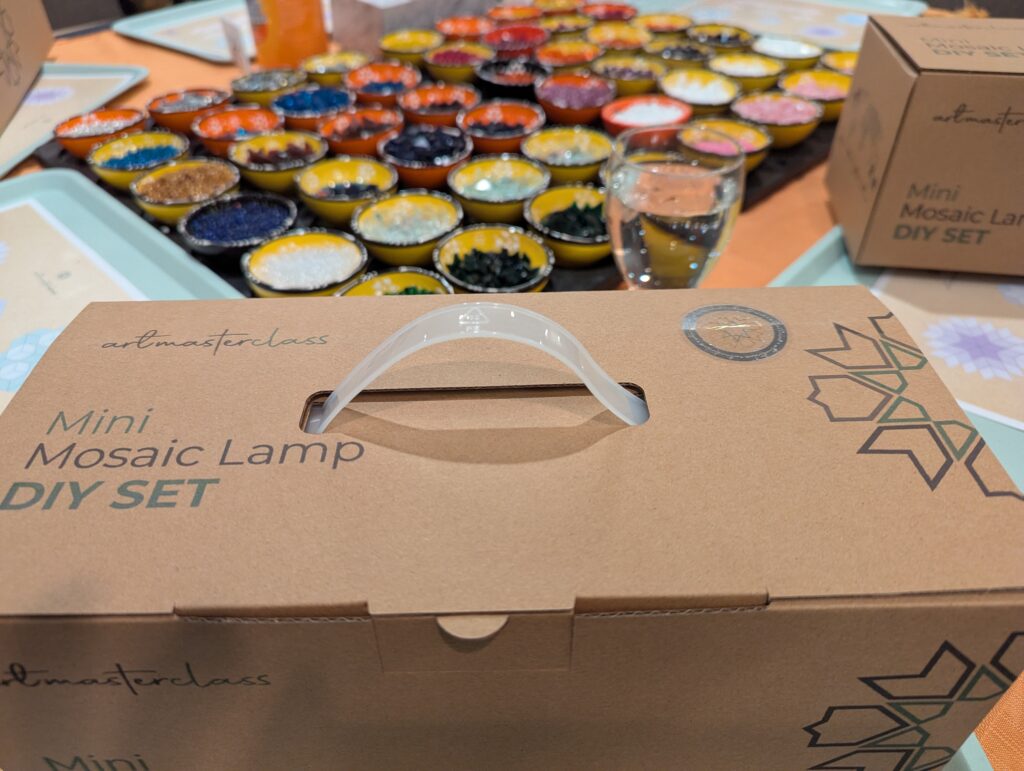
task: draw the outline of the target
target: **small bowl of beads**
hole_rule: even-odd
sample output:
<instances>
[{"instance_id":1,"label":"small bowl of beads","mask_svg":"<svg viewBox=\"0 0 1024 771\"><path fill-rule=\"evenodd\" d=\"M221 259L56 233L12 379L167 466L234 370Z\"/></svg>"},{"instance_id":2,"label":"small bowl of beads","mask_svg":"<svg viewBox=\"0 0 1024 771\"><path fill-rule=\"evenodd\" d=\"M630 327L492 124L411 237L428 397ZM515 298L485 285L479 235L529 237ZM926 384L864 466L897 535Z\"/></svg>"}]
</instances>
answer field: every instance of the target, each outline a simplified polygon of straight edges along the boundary
<instances>
[{"instance_id":1,"label":"small bowl of beads","mask_svg":"<svg viewBox=\"0 0 1024 771\"><path fill-rule=\"evenodd\" d=\"M823 55L820 61L822 66L829 70L852 76L856 68L859 56L856 51L833 51Z\"/></svg>"},{"instance_id":2,"label":"small bowl of beads","mask_svg":"<svg viewBox=\"0 0 1024 771\"><path fill-rule=\"evenodd\" d=\"M583 0L534 0L533 6L541 10L543 15L547 17L577 13L583 4Z\"/></svg>"},{"instance_id":3,"label":"small bowl of beads","mask_svg":"<svg viewBox=\"0 0 1024 771\"><path fill-rule=\"evenodd\" d=\"M742 89L739 83L731 78L705 70L673 69L660 79L661 90L668 95L692 106L695 114L700 115L723 112L739 95Z\"/></svg>"},{"instance_id":4,"label":"small bowl of beads","mask_svg":"<svg viewBox=\"0 0 1024 771\"><path fill-rule=\"evenodd\" d=\"M533 61L517 59L504 61L493 61L478 65L475 69L475 81L486 98L526 99L533 99L535 85L552 73L551 69Z\"/></svg>"},{"instance_id":5,"label":"small bowl of beads","mask_svg":"<svg viewBox=\"0 0 1024 771\"><path fill-rule=\"evenodd\" d=\"M687 104L674 98L659 94L644 94L617 99L602 108L602 121L606 130L612 137L628 129L664 125L680 125L688 121L693 113L693 109Z\"/></svg>"},{"instance_id":6,"label":"small bowl of beads","mask_svg":"<svg viewBox=\"0 0 1024 771\"><path fill-rule=\"evenodd\" d=\"M814 66L823 54L823 49L813 43L787 38L767 36L757 38L750 49L755 53L770 57L783 62L787 71L793 71L807 69Z\"/></svg>"},{"instance_id":7,"label":"small bowl of beads","mask_svg":"<svg viewBox=\"0 0 1024 771\"><path fill-rule=\"evenodd\" d=\"M578 73L563 73L553 75L538 83L535 89L536 97L550 120L555 123L568 124L588 124L594 122L599 116L602 107L612 101L615 95L615 86L611 81L595 75Z\"/></svg>"},{"instance_id":8,"label":"small bowl of beads","mask_svg":"<svg viewBox=\"0 0 1024 771\"><path fill-rule=\"evenodd\" d=\"M517 152L524 137L541 128L545 122L545 115L542 109L532 102L517 100L505 100L497 99L485 102L474 108L460 113L457 119L457 125L472 139L476 150L485 153Z\"/></svg>"},{"instance_id":9,"label":"small bowl of beads","mask_svg":"<svg viewBox=\"0 0 1024 771\"><path fill-rule=\"evenodd\" d=\"M852 83L852 76L828 70L805 70L788 74L779 81L779 85L784 93L812 100L822 105L824 111L822 120L827 123L838 120Z\"/></svg>"},{"instance_id":10,"label":"small bowl of beads","mask_svg":"<svg viewBox=\"0 0 1024 771\"><path fill-rule=\"evenodd\" d=\"M537 25L511 25L499 27L483 36L482 42L494 49L498 59L509 59L528 58L532 56L536 50L550 39L550 33Z\"/></svg>"},{"instance_id":11,"label":"small bowl of beads","mask_svg":"<svg viewBox=\"0 0 1024 771\"><path fill-rule=\"evenodd\" d=\"M415 267L406 266L383 272L375 272L367 274L357 282L341 289L337 294L341 296L391 296L447 294L454 294L454 289L448 281L435 272Z\"/></svg>"},{"instance_id":12,"label":"small bowl of beads","mask_svg":"<svg viewBox=\"0 0 1024 771\"><path fill-rule=\"evenodd\" d=\"M543 14L542 10L532 5L520 4L499 4L489 9L486 13L486 17L498 26L519 25L533 23L540 19Z\"/></svg>"},{"instance_id":13,"label":"small bowl of beads","mask_svg":"<svg viewBox=\"0 0 1024 771\"><path fill-rule=\"evenodd\" d=\"M341 288L362 275L368 262L368 255L365 247L349 234L319 229L305 229L285 233L246 253L241 259L241 270L255 297L306 297L334 295Z\"/></svg>"},{"instance_id":14,"label":"small bowl of beads","mask_svg":"<svg viewBox=\"0 0 1024 771\"><path fill-rule=\"evenodd\" d=\"M752 171L764 161L773 143L772 136L765 128L757 124L734 118L711 116L695 120L691 125L701 126L724 135L739 144L745 155L745 168L748 173Z\"/></svg>"},{"instance_id":15,"label":"small bowl of beads","mask_svg":"<svg viewBox=\"0 0 1024 771\"><path fill-rule=\"evenodd\" d=\"M480 101L480 92L471 85L437 83L420 86L399 96L398 103L404 113L407 123L414 124L427 124L447 126L455 126L457 116L461 111L475 107Z\"/></svg>"},{"instance_id":16,"label":"small bowl of beads","mask_svg":"<svg viewBox=\"0 0 1024 771\"><path fill-rule=\"evenodd\" d=\"M448 174L448 185L466 213L478 221L487 222L514 223L523 219L523 202L549 185L550 174L545 167L522 156L507 153L498 155L483 155L466 161Z\"/></svg>"},{"instance_id":17,"label":"small bowl of beads","mask_svg":"<svg viewBox=\"0 0 1024 771\"><path fill-rule=\"evenodd\" d=\"M668 39L681 35L694 23L690 17L681 14L671 13L650 13L637 16L632 20L632 24L648 31L657 38Z\"/></svg>"},{"instance_id":18,"label":"small bowl of beads","mask_svg":"<svg viewBox=\"0 0 1024 771\"><path fill-rule=\"evenodd\" d=\"M404 126L404 118L401 112L396 109L372 106L355 108L345 111L321 125L319 134L327 141L332 152L341 155L375 155L380 141L398 134Z\"/></svg>"},{"instance_id":19,"label":"small bowl of beads","mask_svg":"<svg viewBox=\"0 0 1024 771\"><path fill-rule=\"evenodd\" d=\"M300 198L306 207L324 221L337 226L348 227L353 213L359 206L381 195L391 193L397 187L398 177L394 168L376 159L365 156L340 156L320 161L300 171L296 177L296 185Z\"/></svg>"},{"instance_id":20,"label":"small bowl of beads","mask_svg":"<svg viewBox=\"0 0 1024 771\"><path fill-rule=\"evenodd\" d=\"M146 114L138 109L124 108L120 109L100 109L70 118L58 124L54 130L54 134L59 144L69 153L78 159L85 159L95 147L119 135L143 130L146 122Z\"/></svg>"},{"instance_id":21,"label":"small bowl of beads","mask_svg":"<svg viewBox=\"0 0 1024 771\"><path fill-rule=\"evenodd\" d=\"M752 93L734 101L731 110L736 117L764 126L772 136L775 149L783 149L793 147L806 139L819 125L825 113L821 105L813 101L779 92Z\"/></svg>"},{"instance_id":22,"label":"small bowl of beads","mask_svg":"<svg viewBox=\"0 0 1024 771\"><path fill-rule=\"evenodd\" d=\"M592 68L595 74L614 82L618 96L629 96L648 93L655 90L659 78L666 74L668 67L664 62L649 55L641 55L626 53L614 53L602 57L593 63Z\"/></svg>"},{"instance_id":23,"label":"small bowl of beads","mask_svg":"<svg viewBox=\"0 0 1024 771\"><path fill-rule=\"evenodd\" d=\"M740 27L729 25L713 23L694 25L687 29L686 34L691 41L712 47L718 54L744 51L749 49L756 37L748 31Z\"/></svg>"},{"instance_id":24,"label":"small bowl of beads","mask_svg":"<svg viewBox=\"0 0 1024 771\"><path fill-rule=\"evenodd\" d=\"M537 194L526 203L524 209L525 218L531 227L540 234L547 246L552 250L557 265L563 267L585 267L607 257L612 251L606 224L605 213L606 194L604 190L590 185L576 184L551 188Z\"/></svg>"},{"instance_id":25,"label":"small bowl of beads","mask_svg":"<svg viewBox=\"0 0 1024 771\"><path fill-rule=\"evenodd\" d=\"M638 12L637 8L631 5L623 3L587 3L580 8L581 12L599 22L611 22L615 21L622 22L628 21L637 16Z\"/></svg>"},{"instance_id":26,"label":"small bowl of beads","mask_svg":"<svg viewBox=\"0 0 1024 771\"><path fill-rule=\"evenodd\" d=\"M295 130L316 131L321 123L351 106L355 100L354 95L346 90L329 87L315 87L298 89L282 95L274 100L271 106L284 116L286 128Z\"/></svg>"},{"instance_id":27,"label":"small bowl of beads","mask_svg":"<svg viewBox=\"0 0 1024 771\"><path fill-rule=\"evenodd\" d=\"M422 79L419 69L395 60L388 60L368 64L346 74L345 81L347 88L356 93L359 102L376 104L390 107L396 104L398 95L418 86Z\"/></svg>"},{"instance_id":28,"label":"small bowl of beads","mask_svg":"<svg viewBox=\"0 0 1024 771\"><path fill-rule=\"evenodd\" d=\"M252 185L272 192L285 193L292 189L296 173L300 169L318 161L326 155L328 148L326 141L319 135L307 132L285 130L256 136L235 143L229 150L229 159L239 167L242 177Z\"/></svg>"},{"instance_id":29,"label":"small bowl of beads","mask_svg":"<svg viewBox=\"0 0 1024 771\"><path fill-rule=\"evenodd\" d=\"M270 108L253 104L233 106L197 117L192 126L192 133L198 137L208 152L219 157L225 157L230 146L237 141L255 135L280 129L284 123L284 117L278 112Z\"/></svg>"},{"instance_id":30,"label":"small bowl of beads","mask_svg":"<svg viewBox=\"0 0 1024 771\"><path fill-rule=\"evenodd\" d=\"M760 91L774 86L785 67L782 61L758 54L750 53L729 53L714 56L707 64L707 68L711 71L731 78L739 82L744 91Z\"/></svg>"},{"instance_id":31,"label":"small bowl of beads","mask_svg":"<svg viewBox=\"0 0 1024 771\"><path fill-rule=\"evenodd\" d=\"M181 134L187 134L196 118L227 103L231 98L231 93L211 88L197 88L171 92L152 99L147 106L147 110L156 125Z\"/></svg>"},{"instance_id":32,"label":"small bowl of beads","mask_svg":"<svg viewBox=\"0 0 1024 771\"><path fill-rule=\"evenodd\" d=\"M201 204L237 189L240 179L239 171L234 165L218 159L195 158L166 163L139 177L132 182L129 188L136 204L148 215L159 222L174 225L194 208Z\"/></svg>"},{"instance_id":33,"label":"small bowl of beads","mask_svg":"<svg viewBox=\"0 0 1024 771\"><path fill-rule=\"evenodd\" d=\"M596 180L601 166L610 156L613 142L608 135L595 129L579 126L545 128L527 137L522 144L523 155L546 166L551 174L552 182L557 185L569 184L579 182L591 182Z\"/></svg>"},{"instance_id":34,"label":"small bowl of beads","mask_svg":"<svg viewBox=\"0 0 1024 771\"><path fill-rule=\"evenodd\" d=\"M341 51L314 55L304 60L301 65L308 78L319 85L331 87L338 87L342 85L345 74L369 63L369 59L365 54L354 51Z\"/></svg>"},{"instance_id":35,"label":"small bowl of beads","mask_svg":"<svg viewBox=\"0 0 1024 771\"><path fill-rule=\"evenodd\" d=\"M638 51L653 40L653 35L646 30L625 22L616 21L599 23L585 32L585 39L609 51Z\"/></svg>"},{"instance_id":36,"label":"small bowl of beads","mask_svg":"<svg viewBox=\"0 0 1024 771\"><path fill-rule=\"evenodd\" d=\"M493 30L497 26L492 20L477 16L452 16L443 18L436 22L435 29L442 34L447 41L478 41L487 33Z\"/></svg>"},{"instance_id":37,"label":"small bowl of beads","mask_svg":"<svg viewBox=\"0 0 1024 771\"><path fill-rule=\"evenodd\" d=\"M407 127L400 133L389 139L382 140L378 146L378 155L396 168L401 182L404 186L437 189L443 187L449 171L472 153L473 143L464 132L457 128L442 126L418 125Z\"/></svg>"},{"instance_id":38,"label":"small bowl of beads","mask_svg":"<svg viewBox=\"0 0 1024 771\"><path fill-rule=\"evenodd\" d=\"M656 39L643 48L645 52L662 60L672 69L702 69L715 54L714 50L707 46L683 40L669 39Z\"/></svg>"},{"instance_id":39,"label":"small bowl of beads","mask_svg":"<svg viewBox=\"0 0 1024 771\"><path fill-rule=\"evenodd\" d=\"M86 160L93 172L108 185L119 190L128 190L132 181L148 171L164 163L182 158L189 150L189 141L182 135L160 130L136 132L109 140L93 149Z\"/></svg>"},{"instance_id":40,"label":"small bowl of beads","mask_svg":"<svg viewBox=\"0 0 1024 771\"><path fill-rule=\"evenodd\" d=\"M469 41L455 41L444 44L424 55L424 64L429 74L437 80L452 83L467 83L473 80L475 68L479 65L494 59L495 53L493 49L481 43Z\"/></svg>"},{"instance_id":41,"label":"small bowl of beads","mask_svg":"<svg viewBox=\"0 0 1024 771\"><path fill-rule=\"evenodd\" d=\"M231 86L232 93L239 102L250 102L266 107L272 104L274 100L283 94L301 87L307 81L307 73L303 70L298 70L278 68L258 71L244 75L232 81Z\"/></svg>"},{"instance_id":42,"label":"small bowl of beads","mask_svg":"<svg viewBox=\"0 0 1024 771\"><path fill-rule=\"evenodd\" d=\"M425 53L441 45L445 39L443 34L433 29L401 29L383 35L379 41L379 48L385 56L413 66L422 66Z\"/></svg>"},{"instance_id":43,"label":"small bowl of beads","mask_svg":"<svg viewBox=\"0 0 1024 771\"><path fill-rule=\"evenodd\" d=\"M459 226L463 218L463 208L451 197L442 193L420 189L412 189L381 197L365 204L352 213L351 230L368 248L372 256L390 265L408 265L421 266L429 264L434 248L442 238Z\"/></svg>"},{"instance_id":44,"label":"small bowl of beads","mask_svg":"<svg viewBox=\"0 0 1024 771\"><path fill-rule=\"evenodd\" d=\"M547 284L554 262L552 252L539 237L516 226L488 224L480 224L457 230L438 244L433 253L434 268L457 288L455 292L484 293L540 292Z\"/></svg>"},{"instance_id":45,"label":"small bowl of beads","mask_svg":"<svg viewBox=\"0 0 1024 771\"><path fill-rule=\"evenodd\" d=\"M565 71L586 66L598 59L603 53L603 49L598 45L582 40L556 40L539 47L535 53L535 59L540 63L551 68L556 72Z\"/></svg>"},{"instance_id":46,"label":"small bowl of beads","mask_svg":"<svg viewBox=\"0 0 1024 771\"><path fill-rule=\"evenodd\" d=\"M293 202L283 197L264 193L239 193L214 199L196 208L179 221L177 227L178 233L191 251L208 256L238 254L286 232L294 225L297 215L297 208Z\"/></svg>"},{"instance_id":47,"label":"small bowl of beads","mask_svg":"<svg viewBox=\"0 0 1024 771\"><path fill-rule=\"evenodd\" d=\"M593 18L578 13L547 16L536 22L540 27L549 33L554 40L565 39L575 39L596 23Z\"/></svg>"}]
</instances>

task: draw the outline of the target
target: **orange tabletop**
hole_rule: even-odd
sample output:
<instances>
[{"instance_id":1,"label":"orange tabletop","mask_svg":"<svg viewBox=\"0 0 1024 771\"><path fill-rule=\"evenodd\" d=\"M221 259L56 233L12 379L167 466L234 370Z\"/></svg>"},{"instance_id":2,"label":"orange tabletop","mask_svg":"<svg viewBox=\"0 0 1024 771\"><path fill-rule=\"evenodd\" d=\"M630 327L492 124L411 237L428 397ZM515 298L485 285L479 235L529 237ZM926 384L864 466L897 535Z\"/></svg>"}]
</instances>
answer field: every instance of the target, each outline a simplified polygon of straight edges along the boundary
<instances>
[{"instance_id":1,"label":"orange tabletop","mask_svg":"<svg viewBox=\"0 0 1024 771\"><path fill-rule=\"evenodd\" d=\"M824 179L824 166L820 166L739 216L731 241L714 269L702 285L710 287L752 287L765 285L830 229L834 223L828 208ZM240 73L233 65L218 65L165 49L124 38L111 31L102 32L57 41L51 51L51 59L64 63L142 65L149 69L149 78L116 100L113 104L143 107L154 96L181 88L206 86L224 88ZM26 161L14 173L24 173L40 168L35 161Z\"/></svg>"}]
</instances>

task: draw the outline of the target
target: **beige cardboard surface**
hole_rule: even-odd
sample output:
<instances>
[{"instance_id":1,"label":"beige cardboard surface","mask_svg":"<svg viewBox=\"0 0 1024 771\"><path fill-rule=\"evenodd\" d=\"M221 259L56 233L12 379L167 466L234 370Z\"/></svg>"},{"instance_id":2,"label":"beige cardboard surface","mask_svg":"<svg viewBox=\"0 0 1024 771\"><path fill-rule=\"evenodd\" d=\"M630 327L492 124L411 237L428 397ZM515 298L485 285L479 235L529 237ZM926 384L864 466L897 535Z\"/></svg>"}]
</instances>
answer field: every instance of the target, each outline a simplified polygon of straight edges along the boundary
<instances>
[{"instance_id":1,"label":"beige cardboard surface","mask_svg":"<svg viewBox=\"0 0 1024 771\"><path fill-rule=\"evenodd\" d=\"M14 2L7 2L0 6L0 133L4 130L39 71L53 40L51 28L41 0L18 0Z\"/></svg>"},{"instance_id":2,"label":"beige cardboard surface","mask_svg":"<svg viewBox=\"0 0 1024 771\"><path fill-rule=\"evenodd\" d=\"M161 613L256 615L330 615L653 609L758 605L771 598L918 593L1024 586L1024 502L905 331L865 288L846 288L517 296L513 302L546 313L573 332L615 379L642 387L653 416L643 427L627 428L577 395L524 399L425 396L422 401L367 398L341 414L322 438L304 434L299 420L309 396L329 389L392 331L429 309L464 298L328 299L305 302L92 304L51 348L0 419L0 507L8 537L19 546L5 557L11 580L0 583L0 611L6 614ZM571 383L572 377L542 353L507 343L473 340L444 344L406 359L374 385L391 389L500 388ZM56 562L41 564L37 556L57 543L75 543Z\"/></svg>"},{"instance_id":3,"label":"beige cardboard surface","mask_svg":"<svg viewBox=\"0 0 1024 771\"><path fill-rule=\"evenodd\" d=\"M846 235L852 258L856 264L1015 275L1024 275L1024 195L1005 169L1024 154L1024 43L1024 23L1014 20L910 19L884 16L871 19L858 71L838 129L827 179L832 204ZM910 81L877 77L882 72L910 69Z\"/></svg>"}]
</instances>

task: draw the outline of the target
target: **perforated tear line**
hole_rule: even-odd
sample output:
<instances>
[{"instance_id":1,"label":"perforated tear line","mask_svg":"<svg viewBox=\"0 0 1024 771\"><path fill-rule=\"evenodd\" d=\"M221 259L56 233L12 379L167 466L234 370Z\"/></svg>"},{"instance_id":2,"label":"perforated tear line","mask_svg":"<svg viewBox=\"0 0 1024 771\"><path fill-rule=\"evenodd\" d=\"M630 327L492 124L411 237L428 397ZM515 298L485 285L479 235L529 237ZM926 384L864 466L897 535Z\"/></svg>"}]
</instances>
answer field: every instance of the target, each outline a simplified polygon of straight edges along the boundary
<instances>
[{"instance_id":1,"label":"perforated tear line","mask_svg":"<svg viewBox=\"0 0 1024 771\"><path fill-rule=\"evenodd\" d=\"M699 608L668 610L649 610L594 612L577 614L577 618L606 618L629 617L656 617L686 615L725 614L756 612L768 610L766 605L717 608Z\"/></svg>"}]
</instances>

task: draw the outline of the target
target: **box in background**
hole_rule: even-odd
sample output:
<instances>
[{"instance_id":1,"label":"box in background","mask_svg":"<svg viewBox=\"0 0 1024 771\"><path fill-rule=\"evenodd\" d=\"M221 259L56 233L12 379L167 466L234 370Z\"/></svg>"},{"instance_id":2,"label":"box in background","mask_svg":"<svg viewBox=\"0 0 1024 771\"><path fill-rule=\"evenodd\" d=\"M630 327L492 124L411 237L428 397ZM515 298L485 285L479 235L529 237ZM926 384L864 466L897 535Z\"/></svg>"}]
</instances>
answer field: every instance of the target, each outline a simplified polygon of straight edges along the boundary
<instances>
[{"instance_id":1,"label":"box in background","mask_svg":"<svg viewBox=\"0 0 1024 771\"><path fill-rule=\"evenodd\" d=\"M41 0L0 0L0 133L5 128L39 72L53 41L53 36L47 15Z\"/></svg>"},{"instance_id":2,"label":"box in background","mask_svg":"<svg viewBox=\"0 0 1024 771\"><path fill-rule=\"evenodd\" d=\"M458 15L481 15L494 4L492 0L332 0L333 37L343 48L359 50L374 54L378 52L378 41L381 36L394 30L406 28L433 28L436 21L447 16Z\"/></svg>"},{"instance_id":3,"label":"box in background","mask_svg":"<svg viewBox=\"0 0 1024 771\"><path fill-rule=\"evenodd\" d=\"M826 179L832 205L844 232L853 262L862 265L1024 275L1024 192L1017 172L1024 155L1024 20L911 18L882 16L872 18L867 28L854 81L835 138Z\"/></svg>"}]
</instances>

